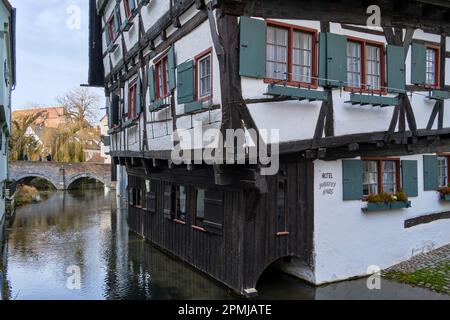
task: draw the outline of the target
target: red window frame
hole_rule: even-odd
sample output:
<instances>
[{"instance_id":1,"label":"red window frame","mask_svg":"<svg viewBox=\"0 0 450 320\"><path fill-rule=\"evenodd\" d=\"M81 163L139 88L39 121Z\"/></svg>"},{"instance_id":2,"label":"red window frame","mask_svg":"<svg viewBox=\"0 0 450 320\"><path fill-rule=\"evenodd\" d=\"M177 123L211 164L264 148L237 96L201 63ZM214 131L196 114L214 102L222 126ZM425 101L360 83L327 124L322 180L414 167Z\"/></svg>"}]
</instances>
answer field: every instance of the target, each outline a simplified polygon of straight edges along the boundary
<instances>
[{"instance_id":1,"label":"red window frame","mask_svg":"<svg viewBox=\"0 0 450 320\"><path fill-rule=\"evenodd\" d=\"M447 158L447 181L449 185L450 182L450 155L446 154L437 154L437 157L440 158ZM446 185L445 187L447 187ZM441 186L440 188L442 188Z\"/></svg>"},{"instance_id":2,"label":"red window frame","mask_svg":"<svg viewBox=\"0 0 450 320\"><path fill-rule=\"evenodd\" d=\"M344 89L351 92L359 92L379 94L385 94L387 93L385 85L386 81L386 68L385 47L385 43L365 39L347 36L347 41L350 42L359 43L361 46L361 87L352 87L347 84ZM379 47L380 49L380 85L381 89L379 90L368 89L366 82L366 47L367 45Z\"/></svg>"},{"instance_id":3,"label":"red window frame","mask_svg":"<svg viewBox=\"0 0 450 320\"><path fill-rule=\"evenodd\" d=\"M130 10L129 1L136 1L134 0L124 0L124 6L126 17L129 18L132 16L133 12Z\"/></svg>"},{"instance_id":4,"label":"red window frame","mask_svg":"<svg viewBox=\"0 0 450 320\"><path fill-rule=\"evenodd\" d=\"M200 101L204 101L209 100L213 97L213 63L212 48L208 48L208 49L202 52L196 56L194 57L195 63L195 89L196 99ZM210 94L206 96L200 96L200 88L199 81L200 77L199 73L200 71L199 62L208 56L209 55L210 57Z\"/></svg>"},{"instance_id":5,"label":"red window frame","mask_svg":"<svg viewBox=\"0 0 450 320\"><path fill-rule=\"evenodd\" d=\"M166 72L168 65L168 59L167 55L166 55L162 57L154 64L155 66L155 88L156 98L157 100L165 98L169 96L170 94L168 86L167 72ZM161 96L160 91L160 85L159 81L160 77L160 65L161 67L162 72L163 88L163 93Z\"/></svg>"},{"instance_id":6,"label":"red window frame","mask_svg":"<svg viewBox=\"0 0 450 320\"><path fill-rule=\"evenodd\" d=\"M117 39L118 35L118 33L116 33L114 29L115 17L114 12L109 19L108 21L108 25L107 26L110 38L110 41L113 42Z\"/></svg>"},{"instance_id":7,"label":"red window frame","mask_svg":"<svg viewBox=\"0 0 450 320\"><path fill-rule=\"evenodd\" d=\"M397 190L395 191L399 192L402 190L401 179L401 162L400 158L383 158L375 157L377 158L370 157L368 158L363 158L360 160L365 161L373 161L377 162L378 186L378 194L382 193L383 191L383 185L382 180L383 182L382 162L386 161L390 161L395 162L396 166L396 184ZM367 200L368 195L364 195L364 200Z\"/></svg>"},{"instance_id":8,"label":"red window frame","mask_svg":"<svg viewBox=\"0 0 450 320\"><path fill-rule=\"evenodd\" d=\"M137 115L137 81L135 81L129 86L128 93L128 119L135 119Z\"/></svg>"},{"instance_id":9,"label":"red window frame","mask_svg":"<svg viewBox=\"0 0 450 320\"><path fill-rule=\"evenodd\" d=\"M288 78L287 85L292 86L302 87L316 89L318 88L318 31L315 29L303 27L271 20L266 21L268 27L282 28L288 31L288 74ZM311 83L300 82L292 80L293 64L293 36L295 31L300 32L306 33L310 33L313 37L312 56L312 70L311 75L312 79ZM265 74L264 83L278 83L283 82L283 80L277 79L267 78L267 71L266 69ZM266 35L266 48L267 46L267 33ZM265 60L267 65L267 56L266 56Z\"/></svg>"},{"instance_id":10,"label":"red window frame","mask_svg":"<svg viewBox=\"0 0 450 320\"><path fill-rule=\"evenodd\" d=\"M426 45L426 50L433 50L435 54L435 84L433 85L425 84L425 87L428 88L432 89L436 89L440 88L440 47L436 45L433 45L430 44Z\"/></svg>"}]
</instances>

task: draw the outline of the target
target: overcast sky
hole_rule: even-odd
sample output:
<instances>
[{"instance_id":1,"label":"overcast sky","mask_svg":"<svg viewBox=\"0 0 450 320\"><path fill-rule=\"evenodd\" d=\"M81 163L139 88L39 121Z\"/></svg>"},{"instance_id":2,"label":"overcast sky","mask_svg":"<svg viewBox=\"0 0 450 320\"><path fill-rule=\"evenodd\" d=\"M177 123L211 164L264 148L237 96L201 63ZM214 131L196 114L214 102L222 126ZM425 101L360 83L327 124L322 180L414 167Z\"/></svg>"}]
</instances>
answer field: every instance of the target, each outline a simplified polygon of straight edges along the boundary
<instances>
[{"instance_id":1,"label":"overcast sky","mask_svg":"<svg viewBox=\"0 0 450 320\"><path fill-rule=\"evenodd\" d=\"M78 86L87 82L88 66L88 0L9 0L17 10L17 87L13 95L13 109L20 109L35 104L46 106L56 106L56 97ZM102 90L92 89L101 96ZM78 26L78 16L80 17Z\"/></svg>"}]
</instances>

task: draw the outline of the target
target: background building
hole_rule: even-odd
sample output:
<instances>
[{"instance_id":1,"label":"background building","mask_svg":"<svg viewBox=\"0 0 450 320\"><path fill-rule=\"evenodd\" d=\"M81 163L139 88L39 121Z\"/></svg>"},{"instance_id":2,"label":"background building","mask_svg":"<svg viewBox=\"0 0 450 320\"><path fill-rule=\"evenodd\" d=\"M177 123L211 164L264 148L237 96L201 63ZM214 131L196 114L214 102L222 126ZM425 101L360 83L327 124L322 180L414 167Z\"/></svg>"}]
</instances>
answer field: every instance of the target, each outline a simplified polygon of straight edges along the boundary
<instances>
[{"instance_id":1,"label":"background building","mask_svg":"<svg viewBox=\"0 0 450 320\"><path fill-rule=\"evenodd\" d=\"M3 227L5 216L5 205L6 183L8 176L8 141L11 130L11 93L16 83L15 56L15 10L8 1L2 0L0 3L0 89L0 249L2 239Z\"/></svg>"}]
</instances>

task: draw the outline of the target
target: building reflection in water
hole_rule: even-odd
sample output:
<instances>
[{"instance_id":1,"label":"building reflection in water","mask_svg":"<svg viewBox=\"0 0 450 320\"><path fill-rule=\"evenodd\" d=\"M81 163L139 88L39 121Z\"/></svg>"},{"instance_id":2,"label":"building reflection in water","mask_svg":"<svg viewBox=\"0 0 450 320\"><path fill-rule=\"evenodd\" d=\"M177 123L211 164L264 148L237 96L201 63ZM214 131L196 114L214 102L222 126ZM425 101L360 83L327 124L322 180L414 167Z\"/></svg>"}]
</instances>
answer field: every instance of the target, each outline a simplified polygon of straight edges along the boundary
<instances>
[{"instance_id":1,"label":"building reflection in water","mask_svg":"<svg viewBox=\"0 0 450 320\"><path fill-rule=\"evenodd\" d=\"M8 247L6 299L82 299L227 299L236 298L224 287L215 281L176 259L163 253L139 237L129 233L126 218L126 210L122 209L114 192L87 190L83 192L59 193L52 194L46 201L21 208L17 211L15 223L8 233ZM383 290L377 292L367 290L366 279L332 285L316 289L291 277L275 272L268 272L261 280L258 286L261 299L358 299L447 298L432 292L399 284L383 281ZM66 272L69 266L78 266L81 271L81 290L71 290L66 286L69 276Z\"/></svg>"}]
</instances>

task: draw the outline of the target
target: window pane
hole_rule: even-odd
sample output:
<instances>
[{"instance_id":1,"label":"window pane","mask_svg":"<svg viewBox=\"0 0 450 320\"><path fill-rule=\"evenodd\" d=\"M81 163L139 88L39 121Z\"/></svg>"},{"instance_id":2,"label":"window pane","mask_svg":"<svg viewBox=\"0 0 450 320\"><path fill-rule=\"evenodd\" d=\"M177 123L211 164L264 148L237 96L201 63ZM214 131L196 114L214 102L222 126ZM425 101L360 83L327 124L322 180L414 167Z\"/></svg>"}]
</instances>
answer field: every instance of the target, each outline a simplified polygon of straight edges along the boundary
<instances>
[{"instance_id":1,"label":"window pane","mask_svg":"<svg viewBox=\"0 0 450 320\"><path fill-rule=\"evenodd\" d=\"M209 56L199 61L199 95L200 97L204 97L210 95L211 91L211 56Z\"/></svg>"},{"instance_id":2,"label":"window pane","mask_svg":"<svg viewBox=\"0 0 450 320\"><path fill-rule=\"evenodd\" d=\"M426 84L431 85L436 85L437 81L436 80L436 59L437 51L433 49L427 49L426 52Z\"/></svg>"},{"instance_id":3,"label":"window pane","mask_svg":"<svg viewBox=\"0 0 450 320\"><path fill-rule=\"evenodd\" d=\"M358 88L361 87L361 69L362 71L361 64L362 64L361 57L361 44L354 42L348 42L347 47L348 72L347 73L348 84L350 87L354 87Z\"/></svg>"},{"instance_id":4,"label":"window pane","mask_svg":"<svg viewBox=\"0 0 450 320\"><path fill-rule=\"evenodd\" d=\"M287 73L288 49L288 31L282 28L268 27L267 30L267 39L266 70L266 75L268 78L279 79L283 80L287 78L286 71Z\"/></svg>"},{"instance_id":5,"label":"window pane","mask_svg":"<svg viewBox=\"0 0 450 320\"><path fill-rule=\"evenodd\" d=\"M187 191L186 187L182 186L181 186L177 188L177 219L184 221L185 221L186 217L186 210L187 206L186 205L187 195Z\"/></svg>"},{"instance_id":6,"label":"window pane","mask_svg":"<svg viewBox=\"0 0 450 320\"><path fill-rule=\"evenodd\" d=\"M389 193L396 193L397 191L397 183L396 179L397 175L397 163L394 161L382 161L382 167L383 187L383 191Z\"/></svg>"},{"instance_id":7,"label":"window pane","mask_svg":"<svg viewBox=\"0 0 450 320\"><path fill-rule=\"evenodd\" d=\"M312 58L313 36L312 34L303 32L294 32L293 39L294 37L293 50L293 56L292 61L293 65L292 76L292 80L307 83L312 83Z\"/></svg>"},{"instance_id":8,"label":"window pane","mask_svg":"<svg viewBox=\"0 0 450 320\"><path fill-rule=\"evenodd\" d=\"M363 164L363 187L364 195L377 194L378 192L378 165L377 161L364 161Z\"/></svg>"},{"instance_id":9,"label":"window pane","mask_svg":"<svg viewBox=\"0 0 450 320\"><path fill-rule=\"evenodd\" d=\"M163 76L162 63L158 64L158 87L159 97L163 97L164 96L163 87Z\"/></svg>"},{"instance_id":10,"label":"window pane","mask_svg":"<svg viewBox=\"0 0 450 320\"><path fill-rule=\"evenodd\" d=\"M205 197L205 190L200 189L198 190L197 191L197 203L196 208L197 206L196 215L197 219L199 219L203 220L204 219L204 215Z\"/></svg>"},{"instance_id":11,"label":"window pane","mask_svg":"<svg viewBox=\"0 0 450 320\"><path fill-rule=\"evenodd\" d=\"M381 52L380 48L375 46L367 45L366 48L366 81L367 89L372 90L380 90L381 84L381 72L380 68L381 64Z\"/></svg>"},{"instance_id":12,"label":"window pane","mask_svg":"<svg viewBox=\"0 0 450 320\"><path fill-rule=\"evenodd\" d=\"M448 158L446 157L439 157L438 160L438 171L439 177L438 175L439 181L439 187L445 187L449 186L448 173Z\"/></svg>"}]
</instances>

